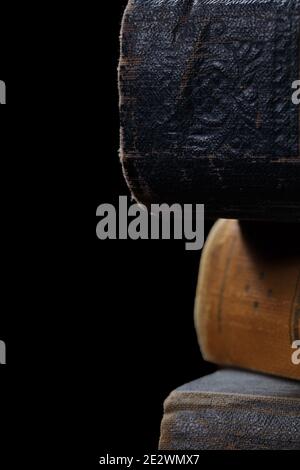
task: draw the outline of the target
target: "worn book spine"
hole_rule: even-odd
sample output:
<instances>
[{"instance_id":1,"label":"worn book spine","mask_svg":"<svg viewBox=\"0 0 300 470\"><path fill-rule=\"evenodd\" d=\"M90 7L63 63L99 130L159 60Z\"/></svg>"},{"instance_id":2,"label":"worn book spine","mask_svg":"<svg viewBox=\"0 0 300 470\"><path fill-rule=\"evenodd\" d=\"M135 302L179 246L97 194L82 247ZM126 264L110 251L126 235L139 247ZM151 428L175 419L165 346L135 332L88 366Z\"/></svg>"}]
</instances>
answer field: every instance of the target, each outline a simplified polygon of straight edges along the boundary
<instances>
[{"instance_id":1,"label":"worn book spine","mask_svg":"<svg viewBox=\"0 0 300 470\"><path fill-rule=\"evenodd\" d=\"M172 392L165 402L159 446L160 450L300 450L300 386L299 382L265 376L248 372L229 370L221 370L214 374L202 378L180 387Z\"/></svg>"},{"instance_id":2,"label":"worn book spine","mask_svg":"<svg viewBox=\"0 0 300 470\"><path fill-rule=\"evenodd\" d=\"M203 356L208 361L223 365L230 365L300 380L300 364L294 364L292 360L294 342L300 339L300 257L299 250L300 230L299 225L243 223L233 220L220 219L213 227L207 240L202 256L195 305L195 323L199 342Z\"/></svg>"},{"instance_id":3,"label":"worn book spine","mask_svg":"<svg viewBox=\"0 0 300 470\"><path fill-rule=\"evenodd\" d=\"M121 136L121 159L126 179L135 199L148 206L152 203L194 203L205 204L207 217L241 218L252 220L300 221L300 190L299 107L292 99L294 82L299 79L300 0L171 0L129 0L122 23L119 73Z\"/></svg>"}]
</instances>

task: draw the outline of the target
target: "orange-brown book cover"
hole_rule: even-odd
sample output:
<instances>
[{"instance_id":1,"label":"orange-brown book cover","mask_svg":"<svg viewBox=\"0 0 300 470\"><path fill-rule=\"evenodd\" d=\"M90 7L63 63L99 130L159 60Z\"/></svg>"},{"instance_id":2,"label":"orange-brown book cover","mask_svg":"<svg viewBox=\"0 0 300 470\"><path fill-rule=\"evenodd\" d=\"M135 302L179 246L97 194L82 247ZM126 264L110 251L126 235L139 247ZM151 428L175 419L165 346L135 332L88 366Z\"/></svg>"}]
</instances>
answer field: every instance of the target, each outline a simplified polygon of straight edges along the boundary
<instances>
[{"instance_id":1,"label":"orange-brown book cover","mask_svg":"<svg viewBox=\"0 0 300 470\"><path fill-rule=\"evenodd\" d=\"M236 220L219 219L213 227L206 243L201 261L195 306L195 323L199 342L203 356L208 361L222 365L233 366L300 380L300 266L299 245L300 237L298 225L262 224L241 223Z\"/></svg>"}]
</instances>

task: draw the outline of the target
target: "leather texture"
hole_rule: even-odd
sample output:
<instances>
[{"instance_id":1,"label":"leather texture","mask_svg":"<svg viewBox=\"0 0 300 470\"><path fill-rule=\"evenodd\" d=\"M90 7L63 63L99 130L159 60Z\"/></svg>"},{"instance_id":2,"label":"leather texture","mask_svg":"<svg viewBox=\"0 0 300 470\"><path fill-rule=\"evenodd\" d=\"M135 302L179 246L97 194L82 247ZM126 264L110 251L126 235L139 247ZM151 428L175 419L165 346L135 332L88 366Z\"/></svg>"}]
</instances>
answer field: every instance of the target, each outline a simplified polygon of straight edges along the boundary
<instances>
[{"instance_id":1,"label":"leather texture","mask_svg":"<svg viewBox=\"0 0 300 470\"><path fill-rule=\"evenodd\" d=\"M130 0L124 16L121 37L121 55L119 69L121 130L121 158L126 178L135 198L144 204L182 202L205 203L207 216L286 221L300 221L299 107L292 103L292 83L299 78L300 0L207 1L203 0Z\"/></svg>"}]
</instances>

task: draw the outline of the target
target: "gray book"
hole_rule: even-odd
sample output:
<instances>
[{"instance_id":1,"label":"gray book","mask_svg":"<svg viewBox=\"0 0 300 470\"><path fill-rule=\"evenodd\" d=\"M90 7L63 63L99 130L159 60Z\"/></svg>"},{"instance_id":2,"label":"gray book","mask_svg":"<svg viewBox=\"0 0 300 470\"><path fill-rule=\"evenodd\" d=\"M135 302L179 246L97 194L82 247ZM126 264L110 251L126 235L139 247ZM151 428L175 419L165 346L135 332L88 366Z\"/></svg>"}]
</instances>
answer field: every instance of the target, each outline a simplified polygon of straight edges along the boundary
<instances>
[{"instance_id":1,"label":"gray book","mask_svg":"<svg viewBox=\"0 0 300 470\"><path fill-rule=\"evenodd\" d=\"M171 393L165 402L164 409L164 415L161 426L161 434L159 446L160 450L257 450L261 449L270 450L300 450L300 382L257 374L251 372L228 369L224 369L180 387Z\"/></svg>"}]
</instances>

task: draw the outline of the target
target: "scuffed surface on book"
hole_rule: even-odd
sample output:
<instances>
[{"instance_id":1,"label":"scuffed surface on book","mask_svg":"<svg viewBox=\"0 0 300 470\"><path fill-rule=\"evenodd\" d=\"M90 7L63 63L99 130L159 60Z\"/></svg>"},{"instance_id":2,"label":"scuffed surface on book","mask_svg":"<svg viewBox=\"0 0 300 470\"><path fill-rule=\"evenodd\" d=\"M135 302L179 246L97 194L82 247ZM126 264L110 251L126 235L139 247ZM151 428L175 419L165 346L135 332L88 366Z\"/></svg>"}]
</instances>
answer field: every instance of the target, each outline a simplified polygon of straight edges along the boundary
<instances>
[{"instance_id":1,"label":"scuffed surface on book","mask_svg":"<svg viewBox=\"0 0 300 470\"><path fill-rule=\"evenodd\" d=\"M244 371L225 369L185 385L172 392L165 403L159 448L163 450L294 450L300 449L300 384L294 381L271 377Z\"/></svg>"},{"instance_id":2,"label":"scuffed surface on book","mask_svg":"<svg viewBox=\"0 0 300 470\"><path fill-rule=\"evenodd\" d=\"M121 158L126 178L135 198L144 204L167 202L194 202L206 204L206 214L214 218L218 217L251 219L300 221L299 107L292 103L292 83L299 78L300 0L261 1L229 0L225 2L200 0L130 0L124 16L121 35L121 56L119 64L121 132Z\"/></svg>"},{"instance_id":3,"label":"scuffed surface on book","mask_svg":"<svg viewBox=\"0 0 300 470\"><path fill-rule=\"evenodd\" d=\"M233 220L220 219L213 227L207 239L202 255L195 304L195 326L203 358L218 365L248 369L292 379L300 380L300 365L291 357L294 351L292 344L300 339L300 224L287 224L240 222Z\"/></svg>"}]
</instances>

